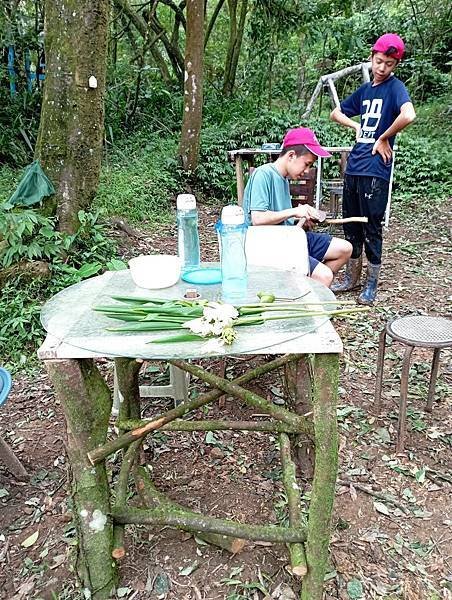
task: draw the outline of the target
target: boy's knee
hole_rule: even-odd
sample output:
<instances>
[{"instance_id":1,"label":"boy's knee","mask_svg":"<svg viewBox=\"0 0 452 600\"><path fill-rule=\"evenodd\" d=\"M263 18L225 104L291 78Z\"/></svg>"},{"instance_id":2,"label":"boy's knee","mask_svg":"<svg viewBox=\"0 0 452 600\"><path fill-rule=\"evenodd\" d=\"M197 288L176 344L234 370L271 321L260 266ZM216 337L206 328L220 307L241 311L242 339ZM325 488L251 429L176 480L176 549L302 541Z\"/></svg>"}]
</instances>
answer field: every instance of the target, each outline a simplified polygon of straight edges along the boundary
<instances>
[{"instance_id":1,"label":"boy's knee","mask_svg":"<svg viewBox=\"0 0 452 600\"><path fill-rule=\"evenodd\" d=\"M323 264L319 263L311 274L311 278L321 283L327 287L331 287L330 286L333 280L334 275L330 268Z\"/></svg>"},{"instance_id":2,"label":"boy's knee","mask_svg":"<svg viewBox=\"0 0 452 600\"><path fill-rule=\"evenodd\" d=\"M349 241L345 240L344 241L344 256L345 256L347 260L351 257L353 251L353 247L351 243Z\"/></svg>"},{"instance_id":3,"label":"boy's knee","mask_svg":"<svg viewBox=\"0 0 452 600\"><path fill-rule=\"evenodd\" d=\"M352 244L348 241L344 239L338 238L333 238L334 244L334 249L336 253L337 258L341 259L344 263L350 258L352 254L353 248Z\"/></svg>"}]
</instances>

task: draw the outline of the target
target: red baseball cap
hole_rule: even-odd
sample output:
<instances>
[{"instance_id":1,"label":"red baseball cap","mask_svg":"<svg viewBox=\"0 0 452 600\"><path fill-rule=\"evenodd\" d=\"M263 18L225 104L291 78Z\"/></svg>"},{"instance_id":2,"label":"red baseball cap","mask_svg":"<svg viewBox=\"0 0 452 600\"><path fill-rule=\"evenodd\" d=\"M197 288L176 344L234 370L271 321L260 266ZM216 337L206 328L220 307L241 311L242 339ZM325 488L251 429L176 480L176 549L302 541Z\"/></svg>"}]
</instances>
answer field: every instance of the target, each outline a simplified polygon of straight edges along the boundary
<instances>
[{"instance_id":1,"label":"red baseball cap","mask_svg":"<svg viewBox=\"0 0 452 600\"><path fill-rule=\"evenodd\" d=\"M380 52L386 54L391 47L396 50L387 55L398 60L401 60L404 54L405 50L405 46L403 41L397 34L388 33L379 37L375 43L372 49L373 51Z\"/></svg>"},{"instance_id":2,"label":"red baseball cap","mask_svg":"<svg viewBox=\"0 0 452 600\"><path fill-rule=\"evenodd\" d=\"M285 148L289 146L300 145L305 145L311 153L319 157L331 157L331 154L319 144L315 134L310 128L295 128L289 130L286 134L283 140L282 147Z\"/></svg>"}]
</instances>

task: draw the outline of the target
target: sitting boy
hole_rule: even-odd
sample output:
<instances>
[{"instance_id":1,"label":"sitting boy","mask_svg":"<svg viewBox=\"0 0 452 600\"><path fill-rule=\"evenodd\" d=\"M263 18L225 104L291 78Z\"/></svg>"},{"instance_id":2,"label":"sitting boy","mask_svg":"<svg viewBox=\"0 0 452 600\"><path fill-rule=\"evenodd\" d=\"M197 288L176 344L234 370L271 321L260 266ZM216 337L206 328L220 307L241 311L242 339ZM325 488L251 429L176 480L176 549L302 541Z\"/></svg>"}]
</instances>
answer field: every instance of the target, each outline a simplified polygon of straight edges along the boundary
<instances>
[{"instance_id":1,"label":"sitting boy","mask_svg":"<svg viewBox=\"0 0 452 600\"><path fill-rule=\"evenodd\" d=\"M312 221L319 220L317 210L308 205L292 206L289 188L289 180L301 179L310 169L318 157L327 157L331 156L319 143L313 131L307 128L296 128L288 131L283 141L280 155L274 163L267 163L257 168L250 177L245 188L243 206L248 223L252 225L294 225L299 226L310 225ZM331 285L334 275L350 258L353 246L347 241L324 234L307 231L310 276L328 287Z\"/></svg>"}]
</instances>

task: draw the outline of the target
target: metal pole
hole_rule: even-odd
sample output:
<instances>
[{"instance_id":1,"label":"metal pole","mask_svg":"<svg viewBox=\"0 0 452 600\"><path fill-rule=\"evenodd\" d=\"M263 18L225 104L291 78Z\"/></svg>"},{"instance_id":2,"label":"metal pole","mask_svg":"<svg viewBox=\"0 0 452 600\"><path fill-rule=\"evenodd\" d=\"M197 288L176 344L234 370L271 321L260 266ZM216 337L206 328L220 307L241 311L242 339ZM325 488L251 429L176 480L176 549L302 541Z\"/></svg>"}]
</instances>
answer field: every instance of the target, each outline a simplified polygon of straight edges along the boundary
<instances>
[{"instance_id":1,"label":"metal pole","mask_svg":"<svg viewBox=\"0 0 452 600\"><path fill-rule=\"evenodd\" d=\"M315 208L318 210L320 207L321 193L321 177L322 161L321 157L318 157L317 162L317 170L316 189L316 193Z\"/></svg>"},{"instance_id":2,"label":"metal pole","mask_svg":"<svg viewBox=\"0 0 452 600\"><path fill-rule=\"evenodd\" d=\"M387 228L389 225L390 210L392 194L392 189L394 173L395 156L395 152L393 152L393 158L392 163L389 183L388 198L385 214L384 226Z\"/></svg>"}]
</instances>

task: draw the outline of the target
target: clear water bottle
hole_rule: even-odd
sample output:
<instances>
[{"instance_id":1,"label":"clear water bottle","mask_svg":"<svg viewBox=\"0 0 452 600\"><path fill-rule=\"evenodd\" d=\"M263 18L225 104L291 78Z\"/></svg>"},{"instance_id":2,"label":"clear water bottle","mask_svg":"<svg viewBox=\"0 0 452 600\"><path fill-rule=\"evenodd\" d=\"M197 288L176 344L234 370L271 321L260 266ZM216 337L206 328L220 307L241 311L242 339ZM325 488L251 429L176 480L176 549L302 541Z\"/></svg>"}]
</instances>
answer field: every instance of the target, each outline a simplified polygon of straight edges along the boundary
<instances>
[{"instance_id":1,"label":"clear water bottle","mask_svg":"<svg viewBox=\"0 0 452 600\"><path fill-rule=\"evenodd\" d=\"M195 196L191 194L180 194L177 198L177 214L178 236L178 254L181 260L182 274L198 268L200 263L200 250L198 228L198 215Z\"/></svg>"},{"instance_id":2,"label":"clear water bottle","mask_svg":"<svg viewBox=\"0 0 452 600\"><path fill-rule=\"evenodd\" d=\"M217 231L219 236L220 248L220 255L222 275L222 297L224 301L233 304L239 304L246 301L247 289L247 267L245 249L245 243L247 226L244 221L245 221L243 209L236 205L228 205L223 208L221 215L221 220L217 225Z\"/></svg>"}]
</instances>

